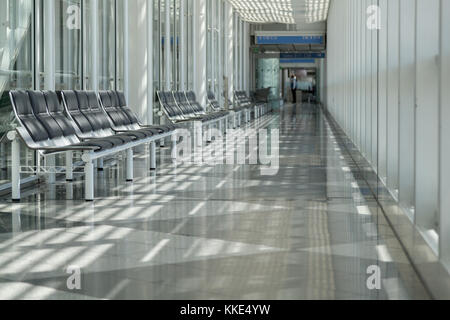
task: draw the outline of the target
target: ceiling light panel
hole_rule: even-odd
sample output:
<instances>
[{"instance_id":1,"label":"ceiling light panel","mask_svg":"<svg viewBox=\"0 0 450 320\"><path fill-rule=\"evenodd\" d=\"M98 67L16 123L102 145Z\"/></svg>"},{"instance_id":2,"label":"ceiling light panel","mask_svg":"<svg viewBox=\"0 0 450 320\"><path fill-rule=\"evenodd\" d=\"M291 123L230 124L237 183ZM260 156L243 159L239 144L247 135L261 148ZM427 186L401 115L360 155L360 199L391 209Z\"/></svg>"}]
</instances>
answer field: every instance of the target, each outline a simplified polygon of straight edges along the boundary
<instances>
[{"instance_id":1,"label":"ceiling light panel","mask_svg":"<svg viewBox=\"0 0 450 320\"><path fill-rule=\"evenodd\" d=\"M310 23L318 22L327 20L328 14L329 4L330 0L305 0L306 2L306 21Z\"/></svg>"},{"instance_id":2,"label":"ceiling light panel","mask_svg":"<svg viewBox=\"0 0 450 320\"><path fill-rule=\"evenodd\" d=\"M276 23L293 24L295 23L294 12L292 5L292 0L228 0L244 21L252 23Z\"/></svg>"}]
</instances>

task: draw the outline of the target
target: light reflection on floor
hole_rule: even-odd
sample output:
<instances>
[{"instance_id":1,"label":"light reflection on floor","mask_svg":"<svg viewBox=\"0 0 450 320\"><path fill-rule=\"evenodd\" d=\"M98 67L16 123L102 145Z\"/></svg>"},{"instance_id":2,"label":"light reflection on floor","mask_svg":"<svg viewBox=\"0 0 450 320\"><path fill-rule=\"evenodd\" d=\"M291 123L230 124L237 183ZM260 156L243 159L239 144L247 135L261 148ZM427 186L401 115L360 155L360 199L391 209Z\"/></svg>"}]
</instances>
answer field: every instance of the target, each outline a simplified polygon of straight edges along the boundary
<instances>
[{"instance_id":1,"label":"light reflection on floor","mask_svg":"<svg viewBox=\"0 0 450 320\"><path fill-rule=\"evenodd\" d=\"M287 106L281 114L268 115L246 127L246 131L267 127L280 129L280 170L276 176L262 176L257 165L174 166L170 163L170 150L160 149L159 169L155 174L147 170L149 161L144 153L136 158L134 183L124 183L121 162L97 176L96 190L97 199L93 204L82 201L83 183L78 181L71 184L61 183L28 191L22 203L12 204L6 201L0 203L0 299L415 299L428 297L374 200L360 190L366 183L355 178L352 172L354 166L339 145L328 124L315 105ZM375 265L381 269L382 290L368 290L367 285L367 268ZM67 289L68 266L81 267L81 290ZM205 151L209 155L219 140L209 145Z\"/></svg>"}]
</instances>

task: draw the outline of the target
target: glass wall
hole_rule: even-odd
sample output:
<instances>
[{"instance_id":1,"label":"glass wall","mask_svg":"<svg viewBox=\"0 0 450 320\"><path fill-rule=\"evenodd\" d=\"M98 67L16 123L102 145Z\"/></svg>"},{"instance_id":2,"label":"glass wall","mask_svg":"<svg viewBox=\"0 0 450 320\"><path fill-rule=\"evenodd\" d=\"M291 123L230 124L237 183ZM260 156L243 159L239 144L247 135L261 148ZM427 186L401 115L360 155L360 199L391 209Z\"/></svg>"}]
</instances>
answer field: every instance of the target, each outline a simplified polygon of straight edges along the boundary
<instances>
[{"instance_id":1,"label":"glass wall","mask_svg":"<svg viewBox=\"0 0 450 320\"><path fill-rule=\"evenodd\" d=\"M403 232L408 223L415 227L417 233L450 269L450 242L448 238L450 222L450 210L447 196L450 184L447 170L450 151L448 140L450 116L448 112L449 108L448 89L450 68L449 55L450 29L443 13L450 11L447 1L433 0L365 0L356 2L352 1L332 2L328 24L327 92L326 103L328 109L378 175L379 186L374 188L379 196L379 200L388 216L393 207L401 209L391 216L394 228L398 228L400 236L406 241L414 237ZM368 7L373 16L367 21ZM412 252L413 260L417 252Z\"/></svg>"},{"instance_id":2,"label":"glass wall","mask_svg":"<svg viewBox=\"0 0 450 320\"><path fill-rule=\"evenodd\" d=\"M280 58L261 58L257 60L256 75L256 89L271 88L271 94L270 98L275 99L279 96L280 74Z\"/></svg>"},{"instance_id":3,"label":"glass wall","mask_svg":"<svg viewBox=\"0 0 450 320\"><path fill-rule=\"evenodd\" d=\"M93 78L93 66L98 66L97 73L98 89L123 89L124 62L123 43L123 0L52 0L54 7L53 17L55 25L54 32L54 67L55 90L78 89L94 89ZM44 24L49 20L44 6L49 2L41 0L1 0L0 5L0 138L2 138L0 146L0 191L10 188L10 144L4 135L13 128L14 118L8 95L11 89L45 89L46 70L44 52L44 45L51 35L44 33ZM23 146L22 164L36 165L36 154ZM23 183L32 180L33 176L23 177ZM95 23L98 29L97 37L93 33ZM98 47L98 54L94 55L92 49ZM91 58L95 56L99 57L96 64ZM95 38L98 42L95 46L92 42Z\"/></svg>"},{"instance_id":4,"label":"glass wall","mask_svg":"<svg viewBox=\"0 0 450 320\"><path fill-rule=\"evenodd\" d=\"M116 61L115 57L116 51L116 40L115 33L116 23L115 0L98 0L99 8L99 19L98 23L99 27L98 43L99 57L98 69L99 73L99 84L98 86L99 90L110 90L115 89L115 73Z\"/></svg>"},{"instance_id":5,"label":"glass wall","mask_svg":"<svg viewBox=\"0 0 450 320\"><path fill-rule=\"evenodd\" d=\"M187 0L187 17L186 21L187 25L187 55L188 59L184 60L187 62L187 78L188 84L187 89L191 91L194 87L194 72L193 68L192 57L194 56L193 39L193 0Z\"/></svg>"},{"instance_id":6,"label":"glass wall","mask_svg":"<svg viewBox=\"0 0 450 320\"><path fill-rule=\"evenodd\" d=\"M62 1L55 1L55 63L56 75L55 73L56 90L77 89L81 89L82 85L82 52L81 23L81 0L66 0Z\"/></svg>"},{"instance_id":7,"label":"glass wall","mask_svg":"<svg viewBox=\"0 0 450 320\"><path fill-rule=\"evenodd\" d=\"M14 88L33 89L53 89L53 77L55 90L81 89L92 90L124 90L125 58L125 0L1 0L0 8L0 135L4 136L11 128L11 124L14 120L7 91ZM153 83L155 91L165 88L167 74L172 91L181 88L181 81L185 81L183 87L189 90L194 89L194 58L198 48L194 48L194 0L153 0L153 50L152 54L153 72ZM208 90L213 91L219 101L222 101L224 66L228 57L222 52L226 46L225 29L224 0L207 0L207 64ZM5 139L0 149L0 167L7 169L0 171L0 187L9 181L8 164L10 145ZM234 48L235 59L234 72L239 75L238 59L241 41L236 40ZM241 29L234 23L236 39L242 40ZM170 39L164 38L166 23L170 24ZM54 32L43 32L50 22L54 22ZM54 60L49 60L46 51L53 47ZM170 63L166 63L165 50L169 50ZM53 7L49 12L45 10L49 4ZM166 10L171 11L166 22ZM181 48L181 36L186 40ZM180 14L185 11L183 20ZM28 152L33 158L35 153ZM234 14L235 22L239 20Z\"/></svg>"},{"instance_id":8,"label":"glass wall","mask_svg":"<svg viewBox=\"0 0 450 320\"><path fill-rule=\"evenodd\" d=\"M161 18L160 1L154 1L153 16L153 37L156 41L153 42L153 56L154 66L153 70L154 74L153 75L153 80L154 82L153 85L156 92L162 88L161 84L162 62L162 58L161 54L162 48L162 42L157 39L162 39L161 30Z\"/></svg>"},{"instance_id":9,"label":"glass wall","mask_svg":"<svg viewBox=\"0 0 450 320\"><path fill-rule=\"evenodd\" d=\"M180 38L181 34L180 13L180 9L181 5L180 0L173 0L173 9L171 12L173 22L171 30L172 30L172 35L173 39L171 40L172 60L172 88L178 90L180 86L180 63L179 65L180 59Z\"/></svg>"},{"instance_id":10,"label":"glass wall","mask_svg":"<svg viewBox=\"0 0 450 320\"><path fill-rule=\"evenodd\" d=\"M9 99L9 91L15 89L30 89L34 86L33 63L34 54L33 53L33 0L16 0L14 1L0 1L0 136L1 140L0 147L0 191L9 185L10 179L10 173L8 169L11 167L10 158L11 145L5 137L8 131L13 130L14 115L12 111ZM22 161L32 165L34 162L34 153L22 151L21 154L23 158Z\"/></svg>"}]
</instances>

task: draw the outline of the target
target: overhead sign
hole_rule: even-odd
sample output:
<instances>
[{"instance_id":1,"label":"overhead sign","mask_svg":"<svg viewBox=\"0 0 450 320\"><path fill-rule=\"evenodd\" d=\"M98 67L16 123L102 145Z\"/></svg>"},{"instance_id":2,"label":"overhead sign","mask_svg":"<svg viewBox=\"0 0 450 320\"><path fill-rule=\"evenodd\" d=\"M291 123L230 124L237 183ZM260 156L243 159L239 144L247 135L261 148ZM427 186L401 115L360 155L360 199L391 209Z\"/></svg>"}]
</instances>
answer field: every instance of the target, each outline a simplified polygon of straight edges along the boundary
<instances>
[{"instance_id":1,"label":"overhead sign","mask_svg":"<svg viewBox=\"0 0 450 320\"><path fill-rule=\"evenodd\" d=\"M256 36L256 43L264 45L264 44L269 45L285 44L310 45L317 45L324 44L324 36L272 36L269 35L265 36Z\"/></svg>"},{"instance_id":2,"label":"overhead sign","mask_svg":"<svg viewBox=\"0 0 450 320\"><path fill-rule=\"evenodd\" d=\"M280 59L280 63L283 64L315 64L316 60L314 59Z\"/></svg>"},{"instance_id":3,"label":"overhead sign","mask_svg":"<svg viewBox=\"0 0 450 320\"><path fill-rule=\"evenodd\" d=\"M326 56L325 52L320 52L310 53L304 52L306 53L281 53L280 56L281 59L324 59Z\"/></svg>"}]
</instances>

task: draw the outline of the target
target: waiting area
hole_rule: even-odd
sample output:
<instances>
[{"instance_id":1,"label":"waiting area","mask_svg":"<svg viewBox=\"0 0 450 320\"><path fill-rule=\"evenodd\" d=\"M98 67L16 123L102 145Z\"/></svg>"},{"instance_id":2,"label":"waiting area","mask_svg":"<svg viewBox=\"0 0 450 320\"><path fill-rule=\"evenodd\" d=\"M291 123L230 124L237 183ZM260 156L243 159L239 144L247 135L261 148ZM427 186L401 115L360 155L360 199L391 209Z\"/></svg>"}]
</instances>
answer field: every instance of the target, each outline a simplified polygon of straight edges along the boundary
<instances>
[{"instance_id":1,"label":"waiting area","mask_svg":"<svg viewBox=\"0 0 450 320\"><path fill-rule=\"evenodd\" d=\"M290 318L280 312L303 310L299 300L345 300L450 300L450 161L450 94L450 1L429 0L0 0L0 300L151 300L144 311L170 319L187 318ZM306 303L315 311L330 310L336 317L335 308Z\"/></svg>"}]
</instances>

